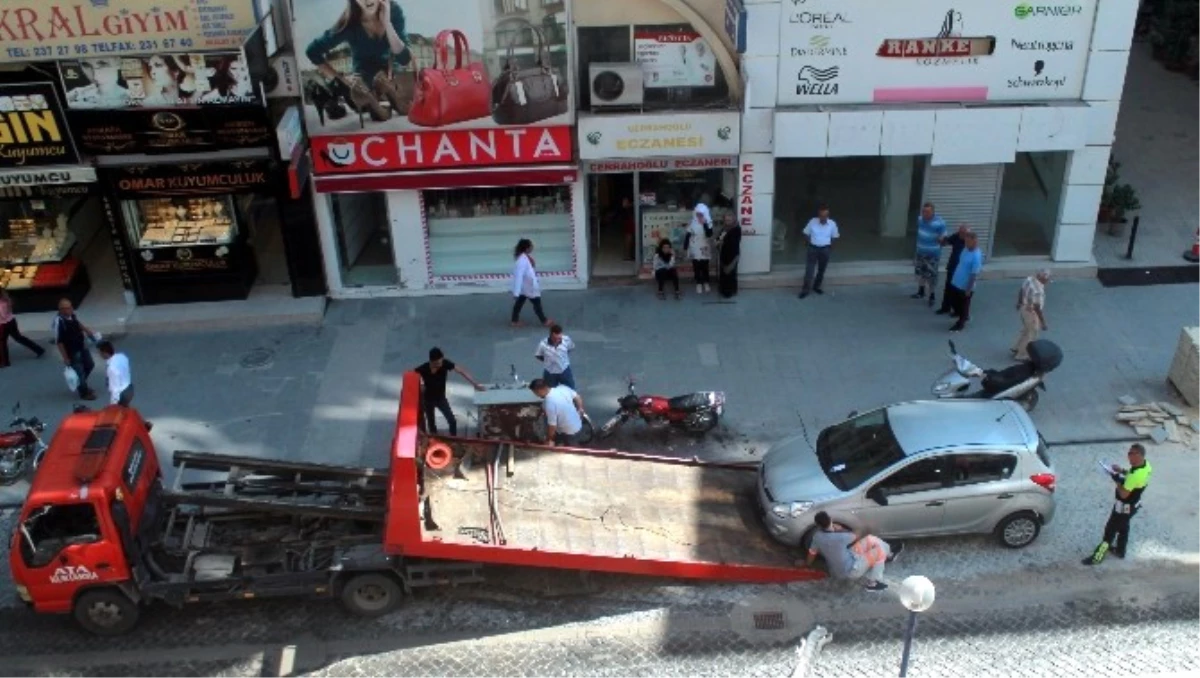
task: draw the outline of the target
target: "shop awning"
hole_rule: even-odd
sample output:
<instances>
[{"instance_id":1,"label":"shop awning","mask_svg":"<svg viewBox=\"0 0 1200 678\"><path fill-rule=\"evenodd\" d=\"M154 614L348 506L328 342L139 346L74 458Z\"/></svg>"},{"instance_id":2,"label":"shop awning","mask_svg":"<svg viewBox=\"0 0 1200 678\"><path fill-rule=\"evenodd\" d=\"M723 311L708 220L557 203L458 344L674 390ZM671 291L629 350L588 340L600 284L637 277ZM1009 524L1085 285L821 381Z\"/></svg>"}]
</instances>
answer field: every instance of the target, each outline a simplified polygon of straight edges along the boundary
<instances>
[{"instance_id":1,"label":"shop awning","mask_svg":"<svg viewBox=\"0 0 1200 678\"><path fill-rule=\"evenodd\" d=\"M570 164L538 167L516 167L425 172L403 172L324 176L315 177L315 185L318 192L325 193L401 190L417 190L519 186L541 186L574 183L578 177L578 169Z\"/></svg>"}]
</instances>

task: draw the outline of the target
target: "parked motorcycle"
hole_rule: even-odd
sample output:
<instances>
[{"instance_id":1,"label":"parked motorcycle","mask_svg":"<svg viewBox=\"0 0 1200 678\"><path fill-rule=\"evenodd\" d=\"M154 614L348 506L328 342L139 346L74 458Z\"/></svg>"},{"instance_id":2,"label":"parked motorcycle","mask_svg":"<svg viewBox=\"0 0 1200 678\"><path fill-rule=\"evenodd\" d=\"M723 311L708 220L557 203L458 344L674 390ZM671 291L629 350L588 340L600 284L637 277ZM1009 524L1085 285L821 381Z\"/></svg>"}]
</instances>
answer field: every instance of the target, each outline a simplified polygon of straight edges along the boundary
<instances>
[{"instance_id":1,"label":"parked motorcycle","mask_svg":"<svg viewBox=\"0 0 1200 678\"><path fill-rule=\"evenodd\" d=\"M1029 343L1027 350L1030 357L1002 370L982 369L958 352L953 340L949 342L954 368L946 372L933 384L932 393L939 398L958 398L1007 399L1016 400L1027 411L1032 411L1037 405L1039 398L1038 388L1045 392L1045 376L1061 365L1062 351L1055 343L1045 340L1037 340ZM971 392L975 378L980 380L979 390Z\"/></svg>"},{"instance_id":2,"label":"parked motorcycle","mask_svg":"<svg viewBox=\"0 0 1200 678\"><path fill-rule=\"evenodd\" d=\"M628 394L618 399L619 410L596 432L599 438L609 437L629 419L640 418L652 427L672 426L701 436L716 427L723 410L726 395L722 392L704 391L671 398L653 395L641 396L637 393L634 378L628 380Z\"/></svg>"},{"instance_id":3,"label":"parked motorcycle","mask_svg":"<svg viewBox=\"0 0 1200 678\"><path fill-rule=\"evenodd\" d=\"M20 404L16 403L12 411L13 419L7 431L0 432L0 485L9 485L19 480L31 469L36 470L47 448L39 435L45 428L45 424L35 417L26 419L19 416Z\"/></svg>"}]
</instances>

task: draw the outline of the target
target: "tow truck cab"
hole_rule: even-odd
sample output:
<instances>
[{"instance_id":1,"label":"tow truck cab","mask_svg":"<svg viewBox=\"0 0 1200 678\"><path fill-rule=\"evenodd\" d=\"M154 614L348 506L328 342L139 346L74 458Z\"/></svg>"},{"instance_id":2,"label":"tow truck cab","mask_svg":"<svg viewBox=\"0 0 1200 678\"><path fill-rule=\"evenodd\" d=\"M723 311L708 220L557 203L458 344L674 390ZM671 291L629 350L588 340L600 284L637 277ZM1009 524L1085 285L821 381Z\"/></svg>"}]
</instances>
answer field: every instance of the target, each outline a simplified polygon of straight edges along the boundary
<instances>
[{"instance_id":1,"label":"tow truck cab","mask_svg":"<svg viewBox=\"0 0 1200 678\"><path fill-rule=\"evenodd\" d=\"M144 421L134 409L112 406L99 411L84 411L69 416L61 423L31 484L9 547L10 570L20 598L40 613L70 613L82 594L104 590L138 600L136 581L144 577L135 554L143 540L135 536L150 531L156 520L162 488L161 468Z\"/></svg>"}]
</instances>

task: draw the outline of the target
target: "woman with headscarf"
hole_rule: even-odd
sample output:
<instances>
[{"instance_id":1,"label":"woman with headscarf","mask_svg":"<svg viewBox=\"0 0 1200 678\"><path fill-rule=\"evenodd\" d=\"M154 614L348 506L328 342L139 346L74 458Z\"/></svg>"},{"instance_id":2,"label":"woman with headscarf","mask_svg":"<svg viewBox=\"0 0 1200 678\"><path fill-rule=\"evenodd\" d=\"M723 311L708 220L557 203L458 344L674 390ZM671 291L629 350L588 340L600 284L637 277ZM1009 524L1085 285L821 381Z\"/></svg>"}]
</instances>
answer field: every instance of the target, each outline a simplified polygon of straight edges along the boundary
<instances>
[{"instance_id":1,"label":"woman with headscarf","mask_svg":"<svg viewBox=\"0 0 1200 678\"><path fill-rule=\"evenodd\" d=\"M721 295L725 298L730 298L736 295L738 291L738 266L740 259L740 243L742 236L742 228L732 214L727 214L724 218L725 227L719 239L719 273L718 288Z\"/></svg>"}]
</instances>

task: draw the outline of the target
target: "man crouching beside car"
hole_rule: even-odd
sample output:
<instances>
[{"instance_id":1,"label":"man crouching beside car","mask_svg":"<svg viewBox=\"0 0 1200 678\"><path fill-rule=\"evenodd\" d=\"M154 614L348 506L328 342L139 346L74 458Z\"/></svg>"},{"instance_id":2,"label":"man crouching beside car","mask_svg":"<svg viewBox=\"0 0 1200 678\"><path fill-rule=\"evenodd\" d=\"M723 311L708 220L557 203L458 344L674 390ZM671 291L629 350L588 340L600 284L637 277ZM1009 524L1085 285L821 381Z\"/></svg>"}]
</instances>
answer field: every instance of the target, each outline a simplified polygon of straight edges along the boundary
<instances>
[{"instance_id":1,"label":"man crouching beside car","mask_svg":"<svg viewBox=\"0 0 1200 678\"><path fill-rule=\"evenodd\" d=\"M903 550L903 544L898 544L894 551L888 543L873 535L860 536L839 525L834 524L827 513L822 511L813 516L818 529L814 534L803 567L811 567L818 554L824 559L830 575L836 578L852 580L865 579L864 587L867 591L880 592L889 588L882 580L885 563L891 563Z\"/></svg>"}]
</instances>

